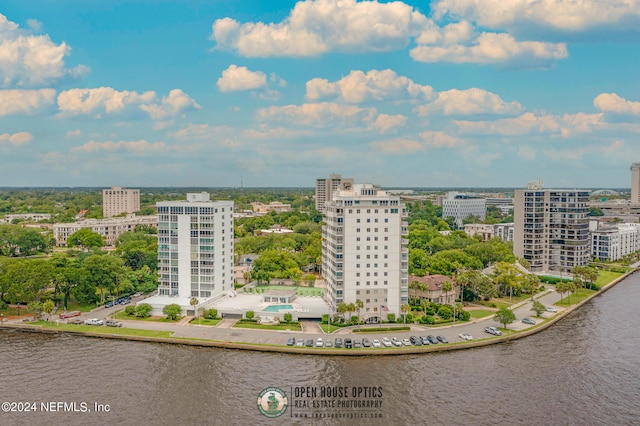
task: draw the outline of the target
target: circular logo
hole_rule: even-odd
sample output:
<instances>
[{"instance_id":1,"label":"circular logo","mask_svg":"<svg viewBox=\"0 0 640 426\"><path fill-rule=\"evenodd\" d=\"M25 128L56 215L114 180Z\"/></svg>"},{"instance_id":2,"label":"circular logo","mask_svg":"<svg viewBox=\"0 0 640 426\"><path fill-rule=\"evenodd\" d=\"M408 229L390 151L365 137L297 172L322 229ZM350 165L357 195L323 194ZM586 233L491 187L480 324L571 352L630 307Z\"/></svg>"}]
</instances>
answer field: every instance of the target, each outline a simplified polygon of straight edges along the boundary
<instances>
[{"instance_id":1,"label":"circular logo","mask_svg":"<svg viewBox=\"0 0 640 426\"><path fill-rule=\"evenodd\" d=\"M270 387L263 390L259 395L257 402L258 409L265 417L275 418L280 416L286 412L288 405L288 399L286 394L282 389L275 387Z\"/></svg>"}]
</instances>

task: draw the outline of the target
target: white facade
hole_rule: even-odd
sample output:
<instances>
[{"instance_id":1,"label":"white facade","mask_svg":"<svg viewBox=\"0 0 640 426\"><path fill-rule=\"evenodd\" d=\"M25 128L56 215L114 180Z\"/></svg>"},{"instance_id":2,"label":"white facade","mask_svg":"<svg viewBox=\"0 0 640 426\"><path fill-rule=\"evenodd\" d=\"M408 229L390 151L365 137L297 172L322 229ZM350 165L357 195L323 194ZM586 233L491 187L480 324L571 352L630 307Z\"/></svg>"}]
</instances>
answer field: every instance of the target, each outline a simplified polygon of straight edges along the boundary
<instances>
[{"instance_id":1,"label":"white facade","mask_svg":"<svg viewBox=\"0 0 640 426\"><path fill-rule=\"evenodd\" d=\"M408 233L405 208L397 196L393 196L369 184L355 184L351 190L343 190L335 193L332 201L326 204L322 251L323 263L322 270L326 285L326 298L334 314L338 303L355 303L358 299L365 303L359 314L363 320L385 318L388 313L401 314L401 305L408 302L408 251L405 238Z\"/></svg>"},{"instance_id":2,"label":"white facade","mask_svg":"<svg viewBox=\"0 0 640 426\"><path fill-rule=\"evenodd\" d=\"M325 203L331 201L334 193L343 189L350 190L354 183L354 178L343 178L338 174L333 174L328 178L322 178L316 179L316 210L324 213Z\"/></svg>"},{"instance_id":3,"label":"white facade","mask_svg":"<svg viewBox=\"0 0 640 426\"><path fill-rule=\"evenodd\" d=\"M640 205L640 163L633 163L631 167L631 175L632 173L631 182L631 205Z\"/></svg>"},{"instance_id":4,"label":"white facade","mask_svg":"<svg viewBox=\"0 0 640 426\"><path fill-rule=\"evenodd\" d=\"M591 254L587 203L589 199L589 191L583 190L560 190L542 189L541 185L530 185L528 190L516 190L514 198L514 254L529 261L532 271L546 271L551 270L568 271L577 266L583 266L587 264Z\"/></svg>"},{"instance_id":5,"label":"white facade","mask_svg":"<svg viewBox=\"0 0 640 426\"><path fill-rule=\"evenodd\" d=\"M615 261L620 259L627 255L640 250L640 224L636 223L627 223L604 227L597 229L591 230L591 253L593 257L603 261Z\"/></svg>"},{"instance_id":6,"label":"white facade","mask_svg":"<svg viewBox=\"0 0 640 426\"><path fill-rule=\"evenodd\" d=\"M114 245L119 236L126 232L133 231L137 225L150 225L156 227L158 224L158 217L154 215L152 216L144 216L128 215L128 217L104 219L88 219L71 223L61 223L53 225L54 237L58 246L65 246L70 235L82 229L87 228L94 232L99 234L104 237L106 245L110 246Z\"/></svg>"},{"instance_id":7,"label":"white facade","mask_svg":"<svg viewBox=\"0 0 640 426\"><path fill-rule=\"evenodd\" d=\"M124 213L132 213L140 211L140 193L139 189L130 189L119 187L113 187L110 189L103 189L103 218L109 218Z\"/></svg>"},{"instance_id":8,"label":"white facade","mask_svg":"<svg viewBox=\"0 0 640 426\"><path fill-rule=\"evenodd\" d=\"M233 290L233 238L234 234L233 201L209 201L209 193L188 193L186 201L170 201L157 203L158 213L158 250L159 280L158 295L176 297L184 301L197 296L200 301L219 295L223 292Z\"/></svg>"},{"instance_id":9,"label":"white facade","mask_svg":"<svg viewBox=\"0 0 640 426\"><path fill-rule=\"evenodd\" d=\"M483 220L485 219L486 213L486 200L482 198L468 194L464 194L453 191L447 193L447 197L442 200L443 218L454 217L458 228L463 228L463 220L470 216L476 216Z\"/></svg>"}]
</instances>

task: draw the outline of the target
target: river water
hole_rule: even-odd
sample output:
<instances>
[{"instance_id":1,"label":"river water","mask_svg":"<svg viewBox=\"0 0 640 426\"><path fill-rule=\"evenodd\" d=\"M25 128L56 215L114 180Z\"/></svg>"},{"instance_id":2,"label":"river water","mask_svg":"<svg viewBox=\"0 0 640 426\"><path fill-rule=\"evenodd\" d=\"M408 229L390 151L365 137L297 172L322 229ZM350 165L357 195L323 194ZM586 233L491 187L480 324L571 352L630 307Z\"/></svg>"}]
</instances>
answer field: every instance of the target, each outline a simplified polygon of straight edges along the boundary
<instances>
[{"instance_id":1,"label":"river water","mask_svg":"<svg viewBox=\"0 0 640 426\"><path fill-rule=\"evenodd\" d=\"M357 358L301 356L62 336L53 336L4 331L0 333L0 402L14 402L10 412L0 412L0 425L100 425L104 424L171 425L353 424L472 425L640 425L640 273L636 273L544 332L510 343L469 350L417 355ZM281 388L287 395L288 408L279 418L268 418L258 410L258 396L267 387Z\"/></svg>"}]
</instances>

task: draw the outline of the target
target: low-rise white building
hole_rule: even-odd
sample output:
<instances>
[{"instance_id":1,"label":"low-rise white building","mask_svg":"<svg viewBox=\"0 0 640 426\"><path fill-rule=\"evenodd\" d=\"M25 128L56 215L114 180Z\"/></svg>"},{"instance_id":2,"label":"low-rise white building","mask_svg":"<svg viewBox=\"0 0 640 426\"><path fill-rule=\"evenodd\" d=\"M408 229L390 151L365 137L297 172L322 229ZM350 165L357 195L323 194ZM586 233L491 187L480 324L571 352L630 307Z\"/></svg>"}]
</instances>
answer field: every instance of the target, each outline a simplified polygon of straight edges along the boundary
<instances>
[{"instance_id":1,"label":"low-rise white building","mask_svg":"<svg viewBox=\"0 0 640 426\"><path fill-rule=\"evenodd\" d=\"M88 219L71 223L66 223L54 224L54 237L58 246L65 246L67 242L68 237L81 229L88 228L104 237L106 245L114 245L118 237L124 233L133 231L137 225L149 225L157 227L158 223L158 216L154 215L150 216L143 216L129 215L125 217L102 219Z\"/></svg>"},{"instance_id":2,"label":"low-rise white building","mask_svg":"<svg viewBox=\"0 0 640 426\"><path fill-rule=\"evenodd\" d=\"M467 235L472 238L477 235L481 235L482 241L487 241L493 238L499 238L504 241L513 241L514 223L502 223L500 224L468 224L464 225L464 230Z\"/></svg>"},{"instance_id":3,"label":"low-rise white building","mask_svg":"<svg viewBox=\"0 0 640 426\"><path fill-rule=\"evenodd\" d=\"M603 261L615 261L620 259L627 255L640 250L640 223L629 223L604 226L598 227L598 222L590 221L591 233L591 245L593 257Z\"/></svg>"},{"instance_id":4,"label":"low-rise white building","mask_svg":"<svg viewBox=\"0 0 640 426\"><path fill-rule=\"evenodd\" d=\"M4 219L0 219L0 223L11 223L14 221L12 220L32 221L36 222L44 220L48 220L51 218L51 214L41 213L27 213L25 214L10 214L5 216Z\"/></svg>"},{"instance_id":5,"label":"low-rise white building","mask_svg":"<svg viewBox=\"0 0 640 426\"><path fill-rule=\"evenodd\" d=\"M463 220L470 216L475 216L484 221L486 214L486 201L485 199L473 194L466 194L453 191L447 193L447 197L442 202L442 218L452 217L455 218L456 225L459 229L463 228Z\"/></svg>"}]
</instances>

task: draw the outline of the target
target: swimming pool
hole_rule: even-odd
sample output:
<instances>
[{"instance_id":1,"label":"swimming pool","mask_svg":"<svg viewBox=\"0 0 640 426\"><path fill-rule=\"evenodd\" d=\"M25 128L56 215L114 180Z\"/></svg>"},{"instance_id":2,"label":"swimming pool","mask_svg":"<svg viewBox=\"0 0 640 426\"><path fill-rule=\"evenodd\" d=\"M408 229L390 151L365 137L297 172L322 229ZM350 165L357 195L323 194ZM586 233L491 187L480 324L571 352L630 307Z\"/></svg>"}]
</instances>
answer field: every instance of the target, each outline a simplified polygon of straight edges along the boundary
<instances>
[{"instance_id":1,"label":"swimming pool","mask_svg":"<svg viewBox=\"0 0 640 426\"><path fill-rule=\"evenodd\" d=\"M285 310L290 310L294 307L290 304L284 304L282 305L270 305L261 310L267 312L277 312Z\"/></svg>"}]
</instances>

